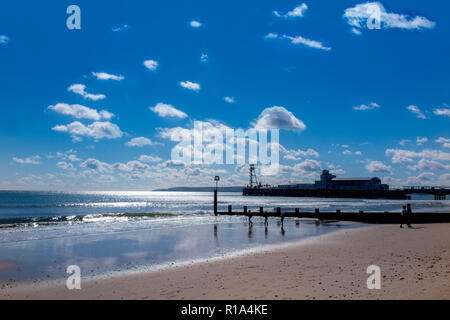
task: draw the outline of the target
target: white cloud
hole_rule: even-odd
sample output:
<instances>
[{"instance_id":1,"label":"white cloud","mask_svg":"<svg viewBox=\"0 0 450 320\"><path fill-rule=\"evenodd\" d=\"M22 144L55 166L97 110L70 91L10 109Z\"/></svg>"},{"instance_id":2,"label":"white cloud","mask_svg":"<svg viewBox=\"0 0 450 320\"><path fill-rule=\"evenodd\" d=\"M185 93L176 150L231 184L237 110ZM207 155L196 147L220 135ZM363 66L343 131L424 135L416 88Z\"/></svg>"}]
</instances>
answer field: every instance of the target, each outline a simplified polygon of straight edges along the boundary
<instances>
[{"instance_id":1,"label":"white cloud","mask_svg":"<svg viewBox=\"0 0 450 320\"><path fill-rule=\"evenodd\" d=\"M329 51L333 48L324 46L322 42L317 41L308 39L301 36L294 36L296 37L284 35L283 34L282 38L289 39L292 44L302 44L308 47L328 51Z\"/></svg>"},{"instance_id":2,"label":"white cloud","mask_svg":"<svg viewBox=\"0 0 450 320\"><path fill-rule=\"evenodd\" d=\"M61 161L56 164L58 168L65 170L74 171L75 169L72 163L70 163L65 161Z\"/></svg>"},{"instance_id":3,"label":"white cloud","mask_svg":"<svg viewBox=\"0 0 450 320\"><path fill-rule=\"evenodd\" d=\"M55 105L49 105L48 109L60 114L72 116L77 119L86 119L98 121L103 119L108 120L110 119L115 115L105 110L98 112L97 110L80 105L76 104L71 105L64 103L58 103Z\"/></svg>"},{"instance_id":4,"label":"white cloud","mask_svg":"<svg viewBox=\"0 0 450 320\"><path fill-rule=\"evenodd\" d=\"M357 151L353 152L347 149L343 151L342 154L345 155L352 155L361 156L362 154L362 152L361 151Z\"/></svg>"},{"instance_id":5,"label":"white cloud","mask_svg":"<svg viewBox=\"0 0 450 320\"><path fill-rule=\"evenodd\" d=\"M352 33L353 33L357 35L362 35L362 32L356 28L353 28L351 29Z\"/></svg>"},{"instance_id":6,"label":"white cloud","mask_svg":"<svg viewBox=\"0 0 450 320\"><path fill-rule=\"evenodd\" d=\"M99 80L111 80L120 81L124 79L124 77L120 75L116 75L110 74L103 72L92 72L92 75L98 79Z\"/></svg>"},{"instance_id":7,"label":"white cloud","mask_svg":"<svg viewBox=\"0 0 450 320\"><path fill-rule=\"evenodd\" d=\"M265 37L265 39L274 39L278 38L278 34L276 33L268 33Z\"/></svg>"},{"instance_id":8,"label":"white cloud","mask_svg":"<svg viewBox=\"0 0 450 320\"><path fill-rule=\"evenodd\" d=\"M378 161L370 161L365 167L367 171L371 172L372 173L387 173L391 174L392 172L392 167L384 164L382 162Z\"/></svg>"},{"instance_id":9,"label":"white cloud","mask_svg":"<svg viewBox=\"0 0 450 320\"><path fill-rule=\"evenodd\" d=\"M190 26L194 28L198 28L202 26L202 23L201 23L197 21L193 20L189 23L190 25Z\"/></svg>"},{"instance_id":10,"label":"white cloud","mask_svg":"<svg viewBox=\"0 0 450 320\"><path fill-rule=\"evenodd\" d=\"M7 45L10 39L8 36L4 35L0 35L0 45Z\"/></svg>"},{"instance_id":11,"label":"white cloud","mask_svg":"<svg viewBox=\"0 0 450 320\"><path fill-rule=\"evenodd\" d=\"M440 139L435 140L435 142L440 143L441 143L443 147L448 148L450 148L450 139L442 137L438 138Z\"/></svg>"},{"instance_id":12,"label":"white cloud","mask_svg":"<svg viewBox=\"0 0 450 320\"><path fill-rule=\"evenodd\" d=\"M428 142L428 138L426 137L417 137L416 142L418 146L420 146L427 142Z\"/></svg>"},{"instance_id":13,"label":"white cloud","mask_svg":"<svg viewBox=\"0 0 450 320\"><path fill-rule=\"evenodd\" d=\"M435 22L431 21L424 17L418 16L412 18L407 15L388 12L380 2L366 2L368 3L359 4L354 7L346 9L343 16L347 21L348 24L357 30L367 28L367 24L373 24L376 17L380 25L379 27L386 29L392 28L409 29L409 30L416 29L430 29L435 27Z\"/></svg>"},{"instance_id":14,"label":"white cloud","mask_svg":"<svg viewBox=\"0 0 450 320\"><path fill-rule=\"evenodd\" d=\"M405 146L406 144L411 143L411 140L405 139L401 140L399 143L401 146Z\"/></svg>"},{"instance_id":15,"label":"white cloud","mask_svg":"<svg viewBox=\"0 0 450 320\"><path fill-rule=\"evenodd\" d=\"M68 89L68 91L70 91L80 95L84 98L86 99L95 100L93 101L101 100L106 98L106 96L102 94L92 94L85 92L86 86L82 84L72 84Z\"/></svg>"},{"instance_id":16,"label":"white cloud","mask_svg":"<svg viewBox=\"0 0 450 320\"><path fill-rule=\"evenodd\" d=\"M280 106L274 106L264 109L263 111L259 116L254 125L255 129L281 129L297 131L302 131L306 129L306 125L301 120L297 118L289 111L285 108Z\"/></svg>"},{"instance_id":17,"label":"white cloud","mask_svg":"<svg viewBox=\"0 0 450 320\"><path fill-rule=\"evenodd\" d=\"M421 171L446 170L450 170L450 165L445 165L439 162L431 160L423 159L421 159L417 164L416 166L409 167L411 168L409 169Z\"/></svg>"},{"instance_id":18,"label":"white cloud","mask_svg":"<svg viewBox=\"0 0 450 320\"><path fill-rule=\"evenodd\" d=\"M130 161L125 164L123 163L116 163L112 165L113 168L118 171L125 172L134 172L145 171L150 169L150 166L139 161Z\"/></svg>"},{"instance_id":19,"label":"white cloud","mask_svg":"<svg viewBox=\"0 0 450 320\"><path fill-rule=\"evenodd\" d=\"M141 155L138 160L142 162L148 163L157 162L163 161L162 160L162 158L154 156L146 155Z\"/></svg>"},{"instance_id":20,"label":"white cloud","mask_svg":"<svg viewBox=\"0 0 450 320\"><path fill-rule=\"evenodd\" d=\"M317 172L321 170L322 170L321 164L319 161L310 159L307 159L302 162L297 164L293 167L294 171L298 170L306 172Z\"/></svg>"},{"instance_id":21,"label":"white cloud","mask_svg":"<svg viewBox=\"0 0 450 320\"><path fill-rule=\"evenodd\" d=\"M148 69L154 71L158 68L159 63L157 61L153 60L147 60L143 62L144 66Z\"/></svg>"},{"instance_id":22,"label":"white cloud","mask_svg":"<svg viewBox=\"0 0 450 320\"><path fill-rule=\"evenodd\" d=\"M175 169L185 168L186 166L186 164L184 162L176 160L169 160L162 163L162 167L171 168L177 168Z\"/></svg>"},{"instance_id":23,"label":"white cloud","mask_svg":"<svg viewBox=\"0 0 450 320\"><path fill-rule=\"evenodd\" d=\"M275 11L273 12L275 16L285 18L299 17L303 17L304 13L308 8L308 6L304 3L302 3L302 4L296 7L292 10L285 14L282 14L277 11Z\"/></svg>"},{"instance_id":24,"label":"white cloud","mask_svg":"<svg viewBox=\"0 0 450 320\"><path fill-rule=\"evenodd\" d=\"M186 113L182 111L177 109L171 105L162 103L158 103L155 107L150 107L150 110L156 113L161 117L169 117L184 118L188 117Z\"/></svg>"},{"instance_id":25,"label":"white cloud","mask_svg":"<svg viewBox=\"0 0 450 320\"><path fill-rule=\"evenodd\" d=\"M15 157L14 156L13 161L20 164L26 164L39 165L41 162L41 157L37 155L35 155L30 157L24 158L19 158Z\"/></svg>"},{"instance_id":26,"label":"white cloud","mask_svg":"<svg viewBox=\"0 0 450 320\"><path fill-rule=\"evenodd\" d=\"M313 149L310 148L306 150L300 150L302 149L294 150L287 150L283 148L280 145L280 151L285 154L283 158L287 160L295 160L297 161L304 157L308 157L306 156L312 157L319 158L320 156L318 152Z\"/></svg>"},{"instance_id":27,"label":"white cloud","mask_svg":"<svg viewBox=\"0 0 450 320\"><path fill-rule=\"evenodd\" d=\"M363 111L371 110L373 109L380 108L380 105L374 102L372 102L368 104L369 105L364 104L357 106L353 108L354 110Z\"/></svg>"},{"instance_id":28,"label":"white cloud","mask_svg":"<svg viewBox=\"0 0 450 320\"><path fill-rule=\"evenodd\" d=\"M111 28L111 31L116 32L120 32L128 30L130 27L129 25L125 24L122 25L114 26Z\"/></svg>"},{"instance_id":29,"label":"white cloud","mask_svg":"<svg viewBox=\"0 0 450 320\"><path fill-rule=\"evenodd\" d=\"M410 151L412 150L394 149L386 149L386 156L392 156L392 163L412 163L414 158L422 158L434 160L445 161L450 161L450 153L444 152L440 150L436 150L426 149L420 152Z\"/></svg>"},{"instance_id":30,"label":"white cloud","mask_svg":"<svg viewBox=\"0 0 450 320\"><path fill-rule=\"evenodd\" d=\"M190 90L198 92L201 89L200 84L189 81L181 81L180 84L182 87Z\"/></svg>"},{"instance_id":31,"label":"white cloud","mask_svg":"<svg viewBox=\"0 0 450 320\"><path fill-rule=\"evenodd\" d=\"M407 107L407 111L408 110L414 114L419 118L422 119L427 119L427 118L422 112L419 107L418 107L414 105L411 105Z\"/></svg>"},{"instance_id":32,"label":"white cloud","mask_svg":"<svg viewBox=\"0 0 450 320\"><path fill-rule=\"evenodd\" d=\"M235 102L235 101L234 97L231 97L227 96L225 97L224 98L224 99L226 102L231 104Z\"/></svg>"},{"instance_id":33,"label":"white cloud","mask_svg":"<svg viewBox=\"0 0 450 320\"><path fill-rule=\"evenodd\" d=\"M98 140L105 138L109 139L113 139L122 137L123 133L118 126L110 122L103 122L97 121L87 126L78 121L76 121L66 125L58 125L52 128L52 130L60 132L67 132L72 135L74 141L81 141L81 137L89 137Z\"/></svg>"},{"instance_id":34,"label":"white cloud","mask_svg":"<svg viewBox=\"0 0 450 320\"><path fill-rule=\"evenodd\" d=\"M99 172L108 172L112 171L112 166L104 162L102 162L96 159L90 158L80 164L80 167L83 168Z\"/></svg>"},{"instance_id":35,"label":"white cloud","mask_svg":"<svg viewBox=\"0 0 450 320\"><path fill-rule=\"evenodd\" d=\"M438 108L434 110L434 114L440 116L445 116L450 117L450 108Z\"/></svg>"},{"instance_id":36,"label":"white cloud","mask_svg":"<svg viewBox=\"0 0 450 320\"><path fill-rule=\"evenodd\" d=\"M434 173L430 172L425 172L415 177L409 177L407 181L407 184L410 185L415 185L430 184L434 184L435 180L436 180L435 177Z\"/></svg>"},{"instance_id":37,"label":"white cloud","mask_svg":"<svg viewBox=\"0 0 450 320\"><path fill-rule=\"evenodd\" d=\"M204 63L208 62L209 58L209 57L206 53L202 53L200 59L201 62Z\"/></svg>"},{"instance_id":38,"label":"white cloud","mask_svg":"<svg viewBox=\"0 0 450 320\"><path fill-rule=\"evenodd\" d=\"M130 147L141 147L154 145L155 143L150 140L150 139L143 137L136 137L127 142L126 145Z\"/></svg>"}]
</instances>

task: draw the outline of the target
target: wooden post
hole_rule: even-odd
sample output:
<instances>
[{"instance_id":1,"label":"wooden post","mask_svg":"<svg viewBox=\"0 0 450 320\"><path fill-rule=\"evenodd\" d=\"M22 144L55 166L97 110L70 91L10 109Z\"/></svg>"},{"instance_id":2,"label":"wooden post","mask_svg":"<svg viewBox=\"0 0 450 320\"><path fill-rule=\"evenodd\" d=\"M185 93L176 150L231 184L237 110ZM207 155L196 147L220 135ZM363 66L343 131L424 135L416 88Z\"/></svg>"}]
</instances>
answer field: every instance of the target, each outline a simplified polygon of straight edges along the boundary
<instances>
[{"instance_id":1,"label":"wooden post","mask_svg":"<svg viewBox=\"0 0 450 320\"><path fill-rule=\"evenodd\" d=\"M300 214L299 208L295 208L295 214L299 215L299 212Z\"/></svg>"},{"instance_id":2,"label":"wooden post","mask_svg":"<svg viewBox=\"0 0 450 320\"><path fill-rule=\"evenodd\" d=\"M315 214L319 214L319 209L317 207L315 210Z\"/></svg>"},{"instance_id":3,"label":"wooden post","mask_svg":"<svg viewBox=\"0 0 450 320\"><path fill-rule=\"evenodd\" d=\"M232 205L228 205L228 213L230 213L231 215L232 211Z\"/></svg>"},{"instance_id":4,"label":"wooden post","mask_svg":"<svg viewBox=\"0 0 450 320\"><path fill-rule=\"evenodd\" d=\"M264 214L264 210L263 207L259 207L259 210L260 214Z\"/></svg>"},{"instance_id":5,"label":"wooden post","mask_svg":"<svg viewBox=\"0 0 450 320\"><path fill-rule=\"evenodd\" d=\"M245 216L246 215L248 214L248 207L247 206L243 206L243 210Z\"/></svg>"},{"instance_id":6,"label":"wooden post","mask_svg":"<svg viewBox=\"0 0 450 320\"><path fill-rule=\"evenodd\" d=\"M277 209L276 207L277 215L281 215L281 209L279 206Z\"/></svg>"},{"instance_id":7,"label":"wooden post","mask_svg":"<svg viewBox=\"0 0 450 320\"><path fill-rule=\"evenodd\" d=\"M218 212L217 214L218 207L217 209L217 190L214 190L214 213L217 217Z\"/></svg>"}]
</instances>

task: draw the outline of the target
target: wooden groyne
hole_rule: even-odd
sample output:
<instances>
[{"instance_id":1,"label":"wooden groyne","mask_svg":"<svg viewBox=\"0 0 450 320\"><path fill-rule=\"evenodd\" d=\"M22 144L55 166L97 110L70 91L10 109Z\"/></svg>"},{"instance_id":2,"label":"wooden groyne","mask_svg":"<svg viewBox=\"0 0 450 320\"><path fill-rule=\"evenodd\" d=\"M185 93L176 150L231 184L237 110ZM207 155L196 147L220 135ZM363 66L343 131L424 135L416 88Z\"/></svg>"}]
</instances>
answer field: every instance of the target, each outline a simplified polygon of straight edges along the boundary
<instances>
[{"instance_id":1,"label":"wooden groyne","mask_svg":"<svg viewBox=\"0 0 450 320\"><path fill-rule=\"evenodd\" d=\"M217 211L215 215L245 216L250 218L254 217L299 218L326 220L349 221L373 224L398 224L402 221L401 212L366 212L362 211L356 212L344 212L337 210L332 212L328 211L321 211L317 209L313 212L300 211L297 207L294 211L283 211L279 208L268 211L261 207L258 211L250 211L244 206L242 211L234 211L230 205L227 211ZM411 215L411 223L450 223L450 213L428 212L416 212Z\"/></svg>"},{"instance_id":2,"label":"wooden groyne","mask_svg":"<svg viewBox=\"0 0 450 320\"><path fill-rule=\"evenodd\" d=\"M255 211L248 210L248 206L243 206L241 211L234 211L232 206L228 205L228 211L219 211L217 207L217 193L215 190L214 199L214 215L245 216L250 219L253 217L260 217L267 218L271 217L280 218L298 218L340 221L348 221L375 224L400 224L403 219L400 212L367 212L363 211L353 212L347 212L339 210L333 211L321 211L317 209L313 212L302 211L298 208L290 209L275 208L271 210L267 210L262 207ZM410 217L412 223L418 223L422 224L431 223L450 223L450 212L413 212Z\"/></svg>"}]
</instances>

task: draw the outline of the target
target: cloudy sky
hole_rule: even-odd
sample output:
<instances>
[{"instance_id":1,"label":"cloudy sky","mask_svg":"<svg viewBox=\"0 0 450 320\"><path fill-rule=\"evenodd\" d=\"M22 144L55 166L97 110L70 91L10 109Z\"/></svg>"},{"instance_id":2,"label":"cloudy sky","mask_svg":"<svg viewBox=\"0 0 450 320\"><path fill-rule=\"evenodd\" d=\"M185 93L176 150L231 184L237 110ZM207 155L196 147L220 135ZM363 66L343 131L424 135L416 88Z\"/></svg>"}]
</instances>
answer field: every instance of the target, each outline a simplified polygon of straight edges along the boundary
<instances>
[{"instance_id":1,"label":"cloudy sky","mask_svg":"<svg viewBox=\"0 0 450 320\"><path fill-rule=\"evenodd\" d=\"M195 120L212 130L227 128L280 129L280 173L262 177L263 182L273 184L315 180L323 167L341 176L378 176L391 185L450 185L450 44L449 4L444 1L401 0L376 2L346 1L181 1L164 1L76 1L81 10L81 30L69 30L66 25L68 1L13 2L3 5L0 14L0 148L0 189L113 190L150 190L158 187L212 185L213 175L221 175L223 185L241 185L247 182L247 167L243 165L193 165L171 160L171 149L178 144L173 133L192 134ZM371 17L373 12L379 13L378 27Z\"/></svg>"}]
</instances>

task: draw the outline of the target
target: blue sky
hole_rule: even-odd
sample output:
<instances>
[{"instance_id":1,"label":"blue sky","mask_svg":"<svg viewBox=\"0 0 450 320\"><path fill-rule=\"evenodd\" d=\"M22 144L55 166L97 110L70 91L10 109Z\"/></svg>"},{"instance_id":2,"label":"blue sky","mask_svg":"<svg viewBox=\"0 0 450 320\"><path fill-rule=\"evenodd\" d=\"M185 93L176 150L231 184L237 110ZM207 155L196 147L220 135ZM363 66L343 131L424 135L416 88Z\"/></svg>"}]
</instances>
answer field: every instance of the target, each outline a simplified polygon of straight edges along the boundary
<instances>
[{"instance_id":1,"label":"blue sky","mask_svg":"<svg viewBox=\"0 0 450 320\"><path fill-rule=\"evenodd\" d=\"M314 180L322 168L329 168L340 176L379 176L392 185L421 184L450 185L450 77L450 23L448 19L450 4L443 1L378 1L300 1L171 1L148 1L131 4L127 1L21 2L4 4L0 13L0 107L0 189L149 190L154 188L184 185L209 185L215 173L222 175L222 184L241 185L247 182L247 168L233 165L209 166L180 165L171 160L171 150L177 143L163 134L174 128L190 130L196 120L216 126L247 129L259 124L270 128L284 122L280 132L282 171L275 176L265 176L262 181L273 184ZM81 31L66 28L67 6L77 4L81 10ZM380 29L368 29L366 11L371 8L378 9L381 14ZM301 122L306 128L295 125Z\"/></svg>"}]
</instances>

